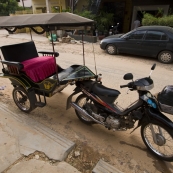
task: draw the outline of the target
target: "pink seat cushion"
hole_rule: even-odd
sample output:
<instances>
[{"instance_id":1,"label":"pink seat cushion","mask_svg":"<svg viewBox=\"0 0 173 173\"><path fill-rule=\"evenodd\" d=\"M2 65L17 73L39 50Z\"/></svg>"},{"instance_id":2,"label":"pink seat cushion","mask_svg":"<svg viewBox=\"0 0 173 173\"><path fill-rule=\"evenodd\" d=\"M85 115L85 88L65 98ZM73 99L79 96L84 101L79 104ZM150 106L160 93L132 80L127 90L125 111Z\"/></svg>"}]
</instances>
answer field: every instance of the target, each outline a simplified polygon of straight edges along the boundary
<instances>
[{"instance_id":1,"label":"pink seat cushion","mask_svg":"<svg viewBox=\"0 0 173 173\"><path fill-rule=\"evenodd\" d=\"M52 75L56 72L56 65L54 57L48 56L44 56L42 57L38 57L34 58L21 62L24 66L24 69L21 70L24 71L28 77L30 77L34 82L38 82L43 80L48 77Z\"/></svg>"}]
</instances>

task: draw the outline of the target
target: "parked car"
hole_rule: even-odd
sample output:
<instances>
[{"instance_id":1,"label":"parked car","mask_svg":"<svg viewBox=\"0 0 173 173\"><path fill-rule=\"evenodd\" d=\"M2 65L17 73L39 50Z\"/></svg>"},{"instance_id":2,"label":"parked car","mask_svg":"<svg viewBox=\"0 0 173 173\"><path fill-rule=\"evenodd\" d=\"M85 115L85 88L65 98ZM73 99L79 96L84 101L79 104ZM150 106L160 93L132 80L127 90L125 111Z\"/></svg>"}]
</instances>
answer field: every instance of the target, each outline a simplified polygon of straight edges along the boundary
<instances>
[{"instance_id":1,"label":"parked car","mask_svg":"<svg viewBox=\"0 0 173 173\"><path fill-rule=\"evenodd\" d=\"M122 53L137 55L151 57L158 58L159 61L166 64L173 62L173 28L166 26L142 26L129 32L125 34L119 34L107 37L100 41L100 48L107 51L107 53L112 55Z\"/></svg>"}]
</instances>

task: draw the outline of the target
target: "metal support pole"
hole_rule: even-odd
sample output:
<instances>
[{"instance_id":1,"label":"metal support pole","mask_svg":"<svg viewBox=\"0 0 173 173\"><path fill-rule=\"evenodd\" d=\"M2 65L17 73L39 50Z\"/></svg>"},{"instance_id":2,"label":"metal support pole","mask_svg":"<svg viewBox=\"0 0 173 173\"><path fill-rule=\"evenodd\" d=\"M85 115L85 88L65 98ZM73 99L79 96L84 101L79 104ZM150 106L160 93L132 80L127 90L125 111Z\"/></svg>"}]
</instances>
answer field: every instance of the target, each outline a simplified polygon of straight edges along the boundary
<instances>
[{"instance_id":1,"label":"metal support pole","mask_svg":"<svg viewBox=\"0 0 173 173\"><path fill-rule=\"evenodd\" d=\"M74 13L74 0L71 0L71 3L72 13Z\"/></svg>"},{"instance_id":2,"label":"metal support pole","mask_svg":"<svg viewBox=\"0 0 173 173\"><path fill-rule=\"evenodd\" d=\"M49 4L48 0L46 0L46 5L47 13L49 13Z\"/></svg>"}]
</instances>

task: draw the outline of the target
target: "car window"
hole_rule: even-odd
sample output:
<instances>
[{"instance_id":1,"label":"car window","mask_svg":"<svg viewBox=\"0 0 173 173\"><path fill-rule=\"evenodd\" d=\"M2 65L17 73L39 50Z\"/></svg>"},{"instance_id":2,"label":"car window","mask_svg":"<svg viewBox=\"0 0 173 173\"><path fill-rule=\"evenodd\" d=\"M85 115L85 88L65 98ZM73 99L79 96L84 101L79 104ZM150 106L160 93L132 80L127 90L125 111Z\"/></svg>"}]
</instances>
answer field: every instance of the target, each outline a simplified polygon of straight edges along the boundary
<instances>
[{"instance_id":1,"label":"car window","mask_svg":"<svg viewBox=\"0 0 173 173\"><path fill-rule=\"evenodd\" d=\"M129 36L129 34L130 36L132 32L133 34L134 30L133 30L129 32L125 34L124 33L121 37L120 35L120 38L125 38Z\"/></svg>"},{"instance_id":2,"label":"car window","mask_svg":"<svg viewBox=\"0 0 173 173\"><path fill-rule=\"evenodd\" d=\"M139 40L143 39L144 35L146 32L147 31L135 31L137 32L132 32L134 33L130 34L128 38L131 40Z\"/></svg>"},{"instance_id":3,"label":"car window","mask_svg":"<svg viewBox=\"0 0 173 173\"><path fill-rule=\"evenodd\" d=\"M168 40L168 36L164 33L162 33L161 41L162 40Z\"/></svg>"},{"instance_id":4,"label":"car window","mask_svg":"<svg viewBox=\"0 0 173 173\"><path fill-rule=\"evenodd\" d=\"M167 40L167 35L165 33L158 31L148 31L146 35L145 40Z\"/></svg>"}]
</instances>

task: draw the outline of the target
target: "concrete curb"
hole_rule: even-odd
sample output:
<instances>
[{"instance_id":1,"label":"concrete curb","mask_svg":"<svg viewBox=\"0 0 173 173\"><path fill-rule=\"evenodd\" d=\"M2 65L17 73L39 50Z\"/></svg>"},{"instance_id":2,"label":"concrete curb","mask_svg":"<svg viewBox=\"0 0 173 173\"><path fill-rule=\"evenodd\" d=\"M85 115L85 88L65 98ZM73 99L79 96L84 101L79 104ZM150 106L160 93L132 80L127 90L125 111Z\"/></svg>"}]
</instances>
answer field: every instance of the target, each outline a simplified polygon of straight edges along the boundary
<instances>
[{"instance_id":1,"label":"concrete curb","mask_svg":"<svg viewBox=\"0 0 173 173\"><path fill-rule=\"evenodd\" d=\"M109 164L100 159L96 166L94 168L92 172L93 173L123 173L117 169Z\"/></svg>"}]
</instances>

